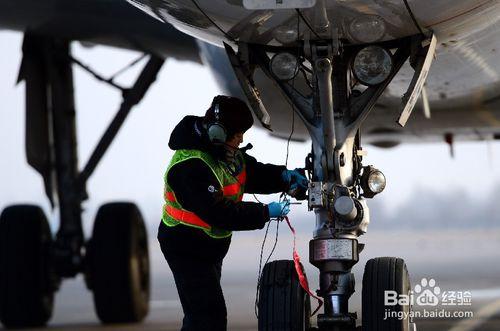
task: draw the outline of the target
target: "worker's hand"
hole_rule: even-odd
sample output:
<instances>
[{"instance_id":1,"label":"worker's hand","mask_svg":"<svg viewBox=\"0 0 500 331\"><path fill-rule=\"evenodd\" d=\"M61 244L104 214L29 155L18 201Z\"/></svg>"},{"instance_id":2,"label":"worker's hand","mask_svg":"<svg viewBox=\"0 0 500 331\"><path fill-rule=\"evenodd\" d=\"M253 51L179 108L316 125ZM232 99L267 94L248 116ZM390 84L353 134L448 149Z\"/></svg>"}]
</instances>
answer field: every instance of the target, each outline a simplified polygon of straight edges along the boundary
<instances>
[{"instance_id":1,"label":"worker's hand","mask_svg":"<svg viewBox=\"0 0 500 331\"><path fill-rule=\"evenodd\" d=\"M299 187L303 188L307 188L308 182L307 178L302 174L298 171L301 169L297 169L293 170L284 170L282 173L282 177L283 181L289 185L291 190Z\"/></svg>"},{"instance_id":2,"label":"worker's hand","mask_svg":"<svg viewBox=\"0 0 500 331\"><path fill-rule=\"evenodd\" d=\"M305 194L307 190L308 186L308 181L306 177L299 171L299 168L294 170L284 170L282 173L282 178L284 182L288 184L288 191L287 193L291 196L301 200L305 199Z\"/></svg>"},{"instance_id":3,"label":"worker's hand","mask_svg":"<svg viewBox=\"0 0 500 331\"><path fill-rule=\"evenodd\" d=\"M282 202L273 202L267 205L269 212L270 219L271 218L276 218L285 216L289 213L290 209L288 201L284 201Z\"/></svg>"}]
</instances>

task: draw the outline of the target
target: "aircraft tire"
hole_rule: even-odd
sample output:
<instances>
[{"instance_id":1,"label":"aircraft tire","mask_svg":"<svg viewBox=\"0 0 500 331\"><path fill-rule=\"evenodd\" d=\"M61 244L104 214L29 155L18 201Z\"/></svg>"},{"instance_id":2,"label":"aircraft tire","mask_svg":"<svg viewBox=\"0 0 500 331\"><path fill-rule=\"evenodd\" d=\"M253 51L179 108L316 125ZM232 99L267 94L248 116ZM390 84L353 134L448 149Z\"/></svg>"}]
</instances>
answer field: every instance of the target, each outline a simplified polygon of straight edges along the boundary
<instances>
[{"instance_id":1,"label":"aircraft tire","mask_svg":"<svg viewBox=\"0 0 500 331\"><path fill-rule=\"evenodd\" d=\"M141 214L137 206L133 203L120 202L106 204L100 207L97 213L92 236L88 246L88 255L87 285L93 291L94 303L98 318L104 323L131 323L143 321L149 310L150 283L148 246L146 228Z\"/></svg>"},{"instance_id":2,"label":"aircraft tire","mask_svg":"<svg viewBox=\"0 0 500 331\"><path fill-rule=\"evenodd\" d=\"M409 313L411 309L411 305L400 305L386 306L384 300L385 291L395 291L398 295L402 294L409 295L411 288L407 267L403 259L392 257L377 257L369 260L365 266L363 278L362 299L362 331L385 331L389 330L396 331L407 331L412 330L412 324L409 318L397 319L399 318L385 318L386 310L389 309L395 312L402 312Z\"/></svg>"},{"instance_id":3,"label":"aircraft tire","mask_svg":"<svg viewBox=\"0 0 500 331\"><path fill-rule=\"evenodd\" d=\"M309 319L311 310L309 297L301 287L295 269L294 262L290 260L279 260L268 263L264 266L259 285L258 318L258 331L276 331L280 330L295 331L304 331L310 329L310 323Z\"/></svg>"},{"instance_id":4,"label":"aircraft tire","mask_svg":"<svg viewBox=\"0 0 500 331\"><path fill-rule=\"evenodd\" d=\"M51 231L43 211L40 207L31 205L14 205L4 209L0 217L0 321L7 328L20 328L44 326L53 314L54 288L51 284L50 252L52 243Z\"/></svg>"}]
</instances>

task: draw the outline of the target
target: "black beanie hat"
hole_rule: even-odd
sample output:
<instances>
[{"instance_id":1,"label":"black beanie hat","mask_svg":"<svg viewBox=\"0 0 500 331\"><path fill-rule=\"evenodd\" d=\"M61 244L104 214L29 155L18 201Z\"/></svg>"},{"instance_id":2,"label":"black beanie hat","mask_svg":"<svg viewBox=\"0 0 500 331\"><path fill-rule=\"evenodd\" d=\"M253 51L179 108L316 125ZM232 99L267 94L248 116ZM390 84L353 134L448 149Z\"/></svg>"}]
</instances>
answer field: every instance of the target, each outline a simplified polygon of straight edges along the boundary
<instances>
[{"instance_id":1,"label":"black beanie hat","mask_svg":"<svg viewBox=\"0 0 500 331\"><path fill-rule=\"evenodd\" d=\"M217 121L215 114L215 105L219 104L219 111L218 120L226 129L228 136L234 135L236 133L245 132L252 126L254 121L251 110L248 107L245 102L244 102L238 98L227 96L219 95L214 98L210 107L207 111L204 117L204 123L207 124L213 123Z\"/></svg>"}]
</instances>

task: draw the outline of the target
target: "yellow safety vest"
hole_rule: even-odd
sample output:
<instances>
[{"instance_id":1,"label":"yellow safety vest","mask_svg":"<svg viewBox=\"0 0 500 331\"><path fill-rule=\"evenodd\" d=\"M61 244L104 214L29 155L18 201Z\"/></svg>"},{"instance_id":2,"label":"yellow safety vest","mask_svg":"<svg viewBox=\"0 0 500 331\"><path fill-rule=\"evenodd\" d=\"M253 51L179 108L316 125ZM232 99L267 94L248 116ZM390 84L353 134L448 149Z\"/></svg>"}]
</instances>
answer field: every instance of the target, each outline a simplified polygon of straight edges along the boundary
<instances>
[{"instance_id":1,"label":"yellow safety vest","mask_svg":"<svg viewBox=\"0 0 500 331\"><path fill-rule=\"evenodd\" d=\"M232 174L225 164L221 161L215 159L208 153L197 150L182 150L176 150L164 176L165 187L164 192L165 204L163 210L163 215L162 220L166 226L172 227L181 224L201 229L208 235L213 238L225 238L231 236L231 231L216 228L203 221L199 216L192 212L183 208L176 198L175 193L169 185L167 180L170 169L175 165L190 159L199 159L205 162L214 174L223 190L223 197L237 201L241 201L243 197L246 174L245 164L243 156L239 153L239 161L241 164L241 169L237 175Z\"/></svg>"}]
</instances>

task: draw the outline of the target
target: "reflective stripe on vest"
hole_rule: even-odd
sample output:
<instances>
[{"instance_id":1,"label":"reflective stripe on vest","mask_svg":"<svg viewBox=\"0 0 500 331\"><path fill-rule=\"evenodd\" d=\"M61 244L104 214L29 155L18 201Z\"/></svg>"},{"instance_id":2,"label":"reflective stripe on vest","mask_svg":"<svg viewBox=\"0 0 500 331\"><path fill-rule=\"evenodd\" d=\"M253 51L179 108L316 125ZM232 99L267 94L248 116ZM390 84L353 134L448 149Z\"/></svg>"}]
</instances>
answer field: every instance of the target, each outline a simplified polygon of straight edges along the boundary
<instances>
[{"instance_id":1,"label":"reflective stripe on vest","mask_svg":"<svg viewBox=\"0 0 500 331\"><path fill-rule=\"evenodd\" d=\"M210 225L209 225L200 218L194 213L186 210L180 209L170 206L166 205L166 212L172 217L178 220L180 220L186 223L197 226L202 227L206 229L210 229Z\"/></svg>"},{"instance_id":2,"label":"reflective stripe on vest","mask_svg":"<svg viewBox=\"0 0 500 331\"><path fill-rule=\"evenodd\" d=\"M237 178L237 182L223 187L223 195L226 196L230 196L239 194L242 189L242 184L244 184L246 180L246 171L244 170L235 178ZM241 201L242 197L243 199L243 194L241 194L237 200L237 201Z\"/></svg>"},{"instance_id":3,"label":"reflective stripe on vest","mask_svg":"<svg viewBox=\"0 0 500 331\"><path fill-rule=\"evenodd\" d=\"M209 154L196 150L178 150L175 153L165 175L165 204L163 214L163 222L168 226L174 226L182 224L202 229L205 233L214 238L223 238L231 235L231 231L218 229L209 225L193 212L183 209L177 200L174 193L169 186L167 180L167 176L169 171L174 165L192 158L200 159L205 162L215 175L222 189L224 197L237 201L241 201L243 196L244 186L246 179L246 174L243 157L241 158L242 166L242 171L235 177L220 163L214 160Z\"/></svg>"}]
</instances>

